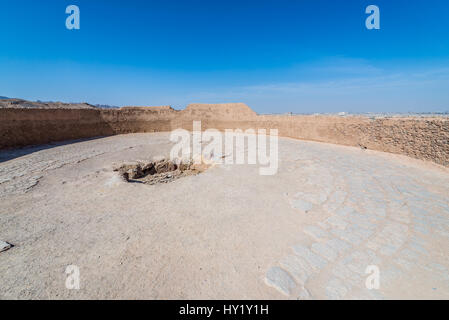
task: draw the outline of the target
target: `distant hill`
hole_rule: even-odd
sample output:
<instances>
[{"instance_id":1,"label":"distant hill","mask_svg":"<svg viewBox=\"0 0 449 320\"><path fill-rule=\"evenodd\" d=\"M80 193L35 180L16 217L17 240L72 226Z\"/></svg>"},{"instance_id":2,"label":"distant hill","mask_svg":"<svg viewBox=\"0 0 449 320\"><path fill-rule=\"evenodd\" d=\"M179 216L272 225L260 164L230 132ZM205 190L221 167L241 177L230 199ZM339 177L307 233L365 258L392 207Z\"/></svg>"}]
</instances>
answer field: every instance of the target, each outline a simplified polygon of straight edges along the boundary
<instances>
[{"instance_id":1,"label":"distant hill","mask_svg":"<svg viewBox=\"0 0 449 320\"><path fill-rule=\"evenodd\" d=\"M0 99L0 109L5 109L9 108L18 109L96 109L96 107L87 103L73 103L51 102L44 102L38 101L34 102L21 99L10 99Z\"/></svg>"},{"instance_id":2,"label":"distant hill","mask_svg":"<svg viewBox=\"0 0 449 320\"><path fill-rule=\"evenodd\" d=\"M66 103L54 101L39 101L41 100L33 101L29 101L22 99L9 98L4 96L0 96L0 108L18 108L41 109L94 109L101 108L108 109L121 108L117 106L105 105L98 104L93 105L86 103Z\"/></svg>"}]
</instances>

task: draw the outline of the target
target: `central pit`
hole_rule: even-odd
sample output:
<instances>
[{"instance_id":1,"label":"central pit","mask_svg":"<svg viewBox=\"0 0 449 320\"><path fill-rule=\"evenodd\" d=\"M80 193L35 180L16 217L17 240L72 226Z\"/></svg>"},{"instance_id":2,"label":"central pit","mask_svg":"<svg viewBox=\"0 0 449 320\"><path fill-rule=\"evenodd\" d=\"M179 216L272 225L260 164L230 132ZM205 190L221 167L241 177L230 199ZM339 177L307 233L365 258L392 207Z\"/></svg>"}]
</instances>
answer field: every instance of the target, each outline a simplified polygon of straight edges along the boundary
<instances>
[{"instance_id":1,"label":"central pit","mask_svg":"<svg viewBox=\"0 0 449 320\"><path fill-rule=\"evenodd\" d=\"M197 164L192 161L194 160L173 161L165 159L155 161L140 161L133 163L125 163L113 169L117 172L128 182L135 183L142 183L151 185L171 182L180 178L193 175L196 175L208 169L209 165L203 163Z\"/></svg>"}]
</instances>

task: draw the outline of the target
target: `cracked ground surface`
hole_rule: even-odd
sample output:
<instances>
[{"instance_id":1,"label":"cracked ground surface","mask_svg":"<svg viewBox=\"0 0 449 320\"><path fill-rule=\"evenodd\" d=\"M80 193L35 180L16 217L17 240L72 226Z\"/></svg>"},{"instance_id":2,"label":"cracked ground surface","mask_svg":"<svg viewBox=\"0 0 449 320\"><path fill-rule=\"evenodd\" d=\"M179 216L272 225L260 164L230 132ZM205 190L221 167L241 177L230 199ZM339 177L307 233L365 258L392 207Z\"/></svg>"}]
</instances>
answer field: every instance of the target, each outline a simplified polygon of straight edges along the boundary
<instances>
[{"instance_id":1,"label":"cracked ground surface","mask_svg":"<svg viewBox=\"0 0 449 320\"><path fill-rule=\"evenodd\" d=\"M122 135L63 145L0 152L0 239L15 246L0 254L0 298L39 299L62 298L231 299L357 299L424 298L449 299L449 171L445 168L400 156L349 147L279 138L279 170L275 176L259 176L258 165L217 165L198 176L189 176L167 184L150 186L123 182L112 170L114 163L168 155L171 145L167 133ZM67 265L77 265L80 271L80 290L65 289ZM370 291L366 288L367 266L378 266L381 286Z\"/></svg>"}]
</instances>

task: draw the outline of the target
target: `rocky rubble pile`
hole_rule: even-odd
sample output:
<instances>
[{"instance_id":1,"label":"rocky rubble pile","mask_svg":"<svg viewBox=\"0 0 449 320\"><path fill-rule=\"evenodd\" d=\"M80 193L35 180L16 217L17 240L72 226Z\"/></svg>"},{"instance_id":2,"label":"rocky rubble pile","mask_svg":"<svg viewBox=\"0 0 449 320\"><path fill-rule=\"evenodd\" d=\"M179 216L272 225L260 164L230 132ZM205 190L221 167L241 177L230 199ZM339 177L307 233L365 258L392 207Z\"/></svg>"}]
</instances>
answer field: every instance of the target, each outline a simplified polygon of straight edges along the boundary
<instances>
[{"instance_id":1,"label":"rocky rubble pile","mask_svg":"<svg viewBox=\"0 0 449 320\"><path fill-rule=\"evenodd\" d=\"M169 160L163 159L158 161L148 162L139 161L134 163L126 163L114 168L127 182L134 182L152 185L159 183L167 183L175 180L181 177L198 174L206 170L208 166L205 164L195 164L192 160L176 163Z\"/></svg>"}]
</instances>

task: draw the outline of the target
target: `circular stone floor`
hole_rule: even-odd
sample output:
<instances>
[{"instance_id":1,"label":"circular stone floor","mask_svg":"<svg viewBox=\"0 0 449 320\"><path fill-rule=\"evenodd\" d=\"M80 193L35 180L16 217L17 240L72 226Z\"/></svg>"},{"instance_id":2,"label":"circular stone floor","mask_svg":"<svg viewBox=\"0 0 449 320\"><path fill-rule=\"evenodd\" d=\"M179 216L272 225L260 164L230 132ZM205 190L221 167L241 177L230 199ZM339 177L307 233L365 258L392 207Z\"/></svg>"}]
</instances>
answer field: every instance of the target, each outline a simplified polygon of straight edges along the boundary
<instances>
[{"instance_id":1,"label":"circular stone floor","mask_svg":"<svg viewBox=\"0 0 449 320\"><path fill-rule=\"evenodd\" d=\"M216 166L199 175L186 177L170 183L150 186L122 181L112 169L114 163L168 154L171 144L166 133L122 135L56 146L38 147L0 153L0 240L14 244L13 248L0 253L0 298L55 298L238 299L324 299L449 298L449 171L438 166L399 156L355 148L280 138L279 143L279 170L275 176L260 176L257 165ZM66 268L69 264L79 266L80 290L66 290ZM379 269L380 289L367 290L367 266Z\"/></svg>"}]
</instances>

